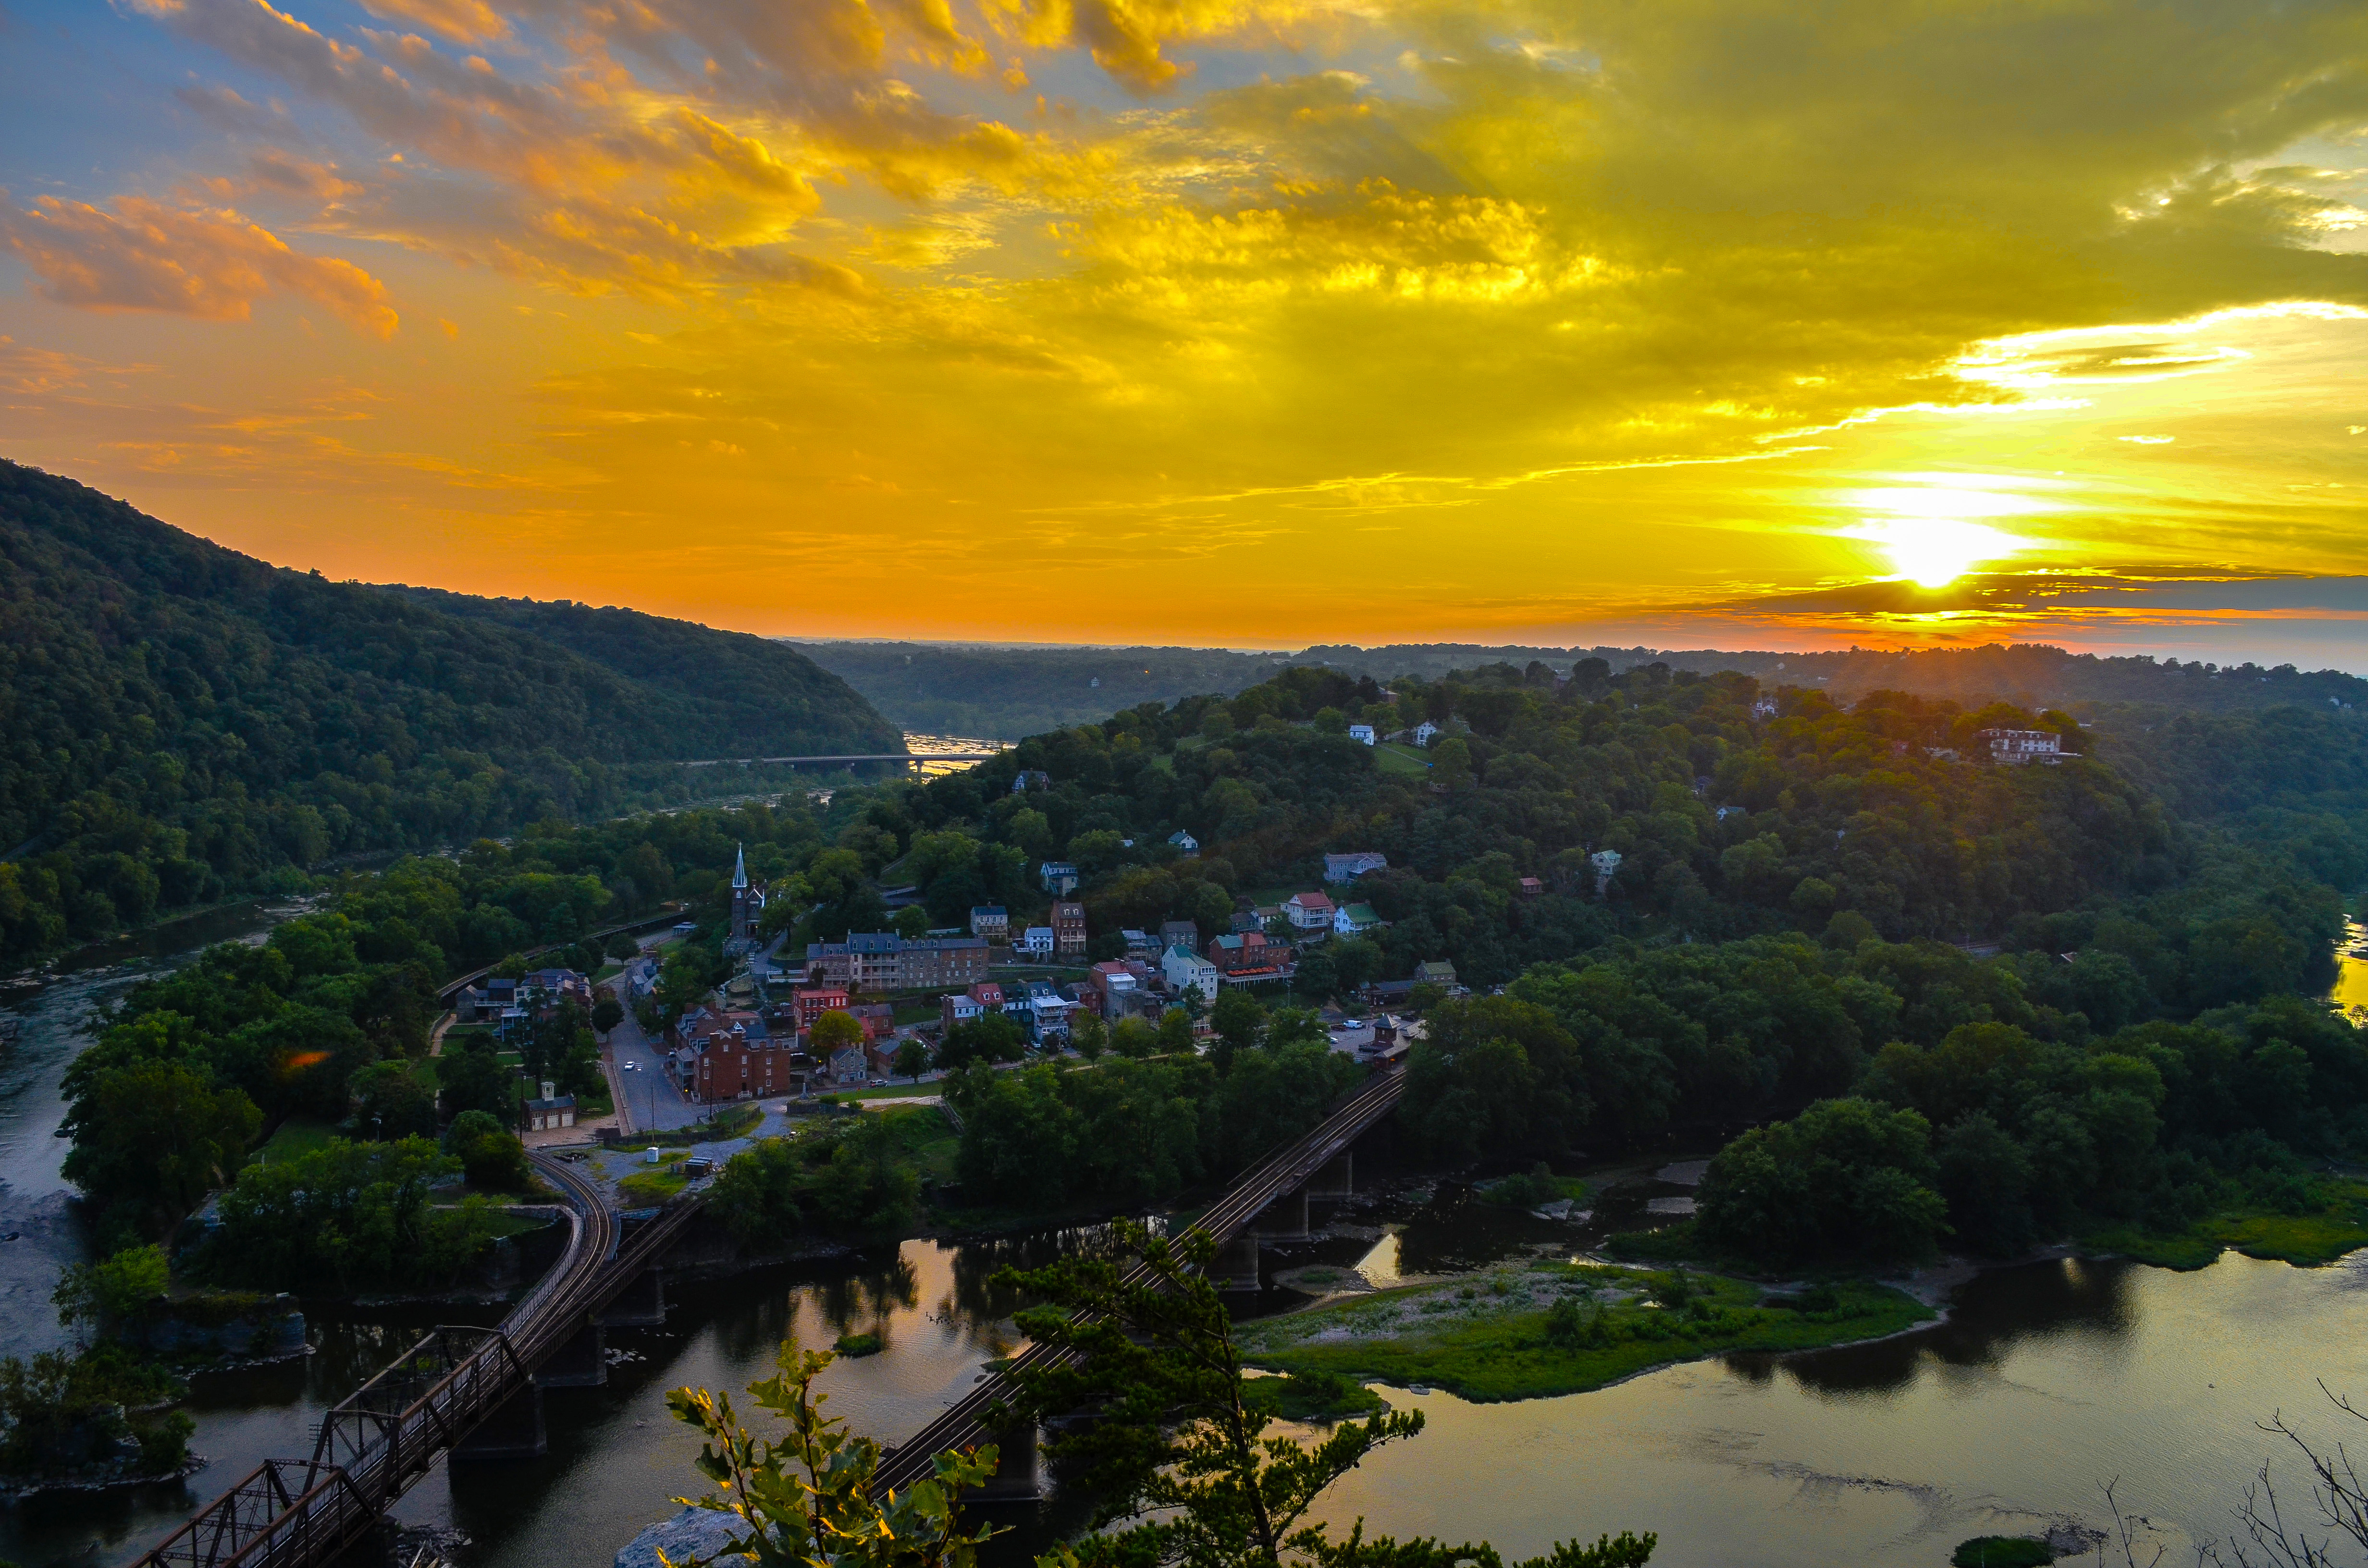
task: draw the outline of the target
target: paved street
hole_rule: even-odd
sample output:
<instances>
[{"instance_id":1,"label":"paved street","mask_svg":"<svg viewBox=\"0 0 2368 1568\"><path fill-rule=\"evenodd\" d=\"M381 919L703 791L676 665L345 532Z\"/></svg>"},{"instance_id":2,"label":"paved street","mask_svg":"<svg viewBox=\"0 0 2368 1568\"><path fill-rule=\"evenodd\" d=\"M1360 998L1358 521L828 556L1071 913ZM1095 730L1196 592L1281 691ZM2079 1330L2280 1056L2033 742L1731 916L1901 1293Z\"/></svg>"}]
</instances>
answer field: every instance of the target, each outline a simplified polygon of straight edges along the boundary
<instances>
[{"instance_id":1,"label":"paved street","mask_svg":"<svg viewBox=\"0 0 2368 1568\"><path fill-rule=\"evenodd\" d=\"M616 1069L615 1081L623 1096L619 1108L629 1129L639 1131L668 1131L685 1127L700 1119L699 1110L687 1101L664 1068L662 1043L652 1039L643 1030L629 1006L625 1016L607 1040Z\"/></svg>"}]
</instances>

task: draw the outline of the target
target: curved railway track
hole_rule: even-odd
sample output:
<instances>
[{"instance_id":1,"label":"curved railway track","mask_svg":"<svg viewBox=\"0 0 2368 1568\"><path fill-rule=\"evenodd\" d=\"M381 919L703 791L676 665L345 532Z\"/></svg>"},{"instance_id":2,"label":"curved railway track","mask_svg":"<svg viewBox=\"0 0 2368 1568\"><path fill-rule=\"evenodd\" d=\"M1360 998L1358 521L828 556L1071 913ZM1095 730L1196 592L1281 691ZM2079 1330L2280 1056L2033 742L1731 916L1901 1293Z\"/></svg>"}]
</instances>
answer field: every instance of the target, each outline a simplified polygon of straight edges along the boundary
<instances>
[{"instance_id":1,"label":"curved railway track","mask_svg":"<svg viewBox=\"0 0 2368 1568\"><path fill-rule=\"evenodd\" d=\"M566 1198L570 1239L561 1257L496 1328L438 1327L323 1417L309 1460L267 1460L143 1557L141 1568L300 1568L330 1562L358 1542L389 1506L501 1404L532 1389L532 1368L580 1328L586 1314L632 1276L619 1277L619 1221L594 1183L564 1161L530 1154L537 1168ZM650 1227L672 1234L680 1214Z\"/></svg>"}]
</instances>

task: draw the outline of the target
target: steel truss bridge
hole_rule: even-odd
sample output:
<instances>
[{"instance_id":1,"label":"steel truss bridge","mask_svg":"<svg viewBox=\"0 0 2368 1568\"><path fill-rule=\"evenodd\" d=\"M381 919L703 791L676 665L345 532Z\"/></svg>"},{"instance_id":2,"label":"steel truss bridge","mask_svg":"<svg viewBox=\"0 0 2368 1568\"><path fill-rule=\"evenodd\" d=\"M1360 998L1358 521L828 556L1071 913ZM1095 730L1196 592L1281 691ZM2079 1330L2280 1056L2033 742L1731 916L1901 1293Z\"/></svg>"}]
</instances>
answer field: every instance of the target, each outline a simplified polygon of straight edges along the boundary
<instances>
[{"instance_id":1,"label":"steel truss bridge","mask_svg":"<svg viewBox=\"0 0 2368 1568\"><path fill-rule=\"evenodd\" d=\"M535 1165L566 1199L571 1238L561 1258L497 1327L438 1326L324 1416L309 1460L268 1460L142 1558L139 1568L324 1568L360 1542L407 1488L450 1455L540 1452L539 1383L598 1381L597 1358L589 1374L553 1376L546 1366L597 1333L601 1312L654 1268L698 1209L696 1197L679 1199L628 1233L594 1183L564 1162L537 1153ZM1257 1284L1258 1217L1298 1196L1298 1232L1304 1233L1304 1200L1343 1160L1357 1138L1395 1109L1404 1086L1404 1069L1393 1065L1349 1095L1314 1131L1252 1167L1195 1223L1226 1248L1219 1266L1235 1283ZM1010 1392L1008 1373L997 1373L883 1459L878 1479L899 1489L928 1476L935 1453L996 1440L986 1416ZM1033 1434L1006 1459L999 1479L1035 1491ZM1054 1365L1064 1352L1032 1345L1012 1362L1012 1369ZM530 1421L534 1447L497 1434Z\"/></svg>"}]
</instances>

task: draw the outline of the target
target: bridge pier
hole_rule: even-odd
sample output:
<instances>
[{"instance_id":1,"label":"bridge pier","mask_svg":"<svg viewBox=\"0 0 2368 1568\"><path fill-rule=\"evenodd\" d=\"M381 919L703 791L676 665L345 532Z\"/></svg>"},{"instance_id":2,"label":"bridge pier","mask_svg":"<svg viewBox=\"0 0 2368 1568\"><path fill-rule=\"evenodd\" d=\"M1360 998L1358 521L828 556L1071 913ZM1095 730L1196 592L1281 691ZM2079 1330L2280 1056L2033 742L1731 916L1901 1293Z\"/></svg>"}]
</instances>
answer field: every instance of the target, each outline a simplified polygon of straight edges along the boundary
<instances>
[{"instance_id":1,"label":"bridge pier","mask_svg":"<svg viewBox=\"0 0 2368 1568\"><path fill-rule=\"evenodd\" d=\"M450 1462L523 1460L545 1457L549 1449L541 1388L531 1381L470 1431L450 1451Z\"/></svg>"},{"instance_id":2,"label":"bridge pier","mask_svg":"<svg viewBox=\"0 0 2368 1568\"><path fill-rule=\"evenodd\" d=\"M1309 1239L1309 1189L1304 1186L1298 1191L1280 1197L1251 1221L1254 1232L1260 1239L1298 1241Z\"/></svg>"},{"instance_id":3,"label":"bridge pier","mask_svg":"<svg viewBox=\"0 0 2368 1568\"><path fill-rule=\"evenodd\" d=\"M1255 1291L1261 1288L1259 1241L1256 1232L1245 1232L1222 1245L1209 1267L1208 1275L1221 1291Z\"/></svg>"},{"instance_id":4,"label":"bridge pier","mask_svg":"<svg viewBox=\"0 0 2368 1568\"><path fill-rule=\"evenodd\" d=\"M662 1274L653 1267L638 1276L597 1316L601 1326L661 1327L666 1319Z\"/></svg>"},{"instance_id":5,"label":"bridge pier","mask_svg":"<svg viewBox=\"0 0 2368 1568\"><path fill-rule=\"evenodd\" d=\"M599 1322L587 1320L543 1362L534 1374L533 1382L541 1388L604 1387L606 1379L605 1337Z\"/></svg>"},{"instance_id":6,"label":"bridge pier","mask_svg":"<svg viewBox=\"0 0 2368 1568\"><path fill-rule=\"evenodd\" d=\"M1036 1502L1043 1496L1039 1430L1032 1423L994 1433L992 1440L998 1449L996 1472L975 1494L976 1502Z\"/></svg>"},{"instance_id":7,"label":"bridge pier","mask_svg":"<svg viewBox=\"0 0 2368 1568\"><path fill-rule=\"evenodd\" d=\"M1353 1151L1344 1152L1319 1170L1309 1181L1304 1191L1308 1199L1318 1201L1336 1201L1352 1196L1354 1192L1353 1177L1354 1165Z\"/></svg>"}]
</instances>

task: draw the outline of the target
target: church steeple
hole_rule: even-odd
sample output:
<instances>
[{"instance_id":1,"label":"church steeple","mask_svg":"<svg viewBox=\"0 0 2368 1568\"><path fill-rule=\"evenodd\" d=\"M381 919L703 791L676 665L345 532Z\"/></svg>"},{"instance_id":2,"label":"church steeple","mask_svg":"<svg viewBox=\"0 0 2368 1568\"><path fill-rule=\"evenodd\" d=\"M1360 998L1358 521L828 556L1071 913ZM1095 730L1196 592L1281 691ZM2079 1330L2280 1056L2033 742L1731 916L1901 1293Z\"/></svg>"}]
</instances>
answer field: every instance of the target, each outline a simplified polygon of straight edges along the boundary
<instances>
[{"instance_id":1,"label":"church steeple","mask_svg":"<svg viewBox=\"0 0 2368 1568\"><path fill-rule=\"evenodd\" d=\"M735 890L745 890L749 886L745 865L745 846L735 846L735 870L731 886Z\"/></svg>"}]
</instances>

